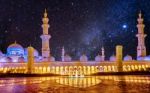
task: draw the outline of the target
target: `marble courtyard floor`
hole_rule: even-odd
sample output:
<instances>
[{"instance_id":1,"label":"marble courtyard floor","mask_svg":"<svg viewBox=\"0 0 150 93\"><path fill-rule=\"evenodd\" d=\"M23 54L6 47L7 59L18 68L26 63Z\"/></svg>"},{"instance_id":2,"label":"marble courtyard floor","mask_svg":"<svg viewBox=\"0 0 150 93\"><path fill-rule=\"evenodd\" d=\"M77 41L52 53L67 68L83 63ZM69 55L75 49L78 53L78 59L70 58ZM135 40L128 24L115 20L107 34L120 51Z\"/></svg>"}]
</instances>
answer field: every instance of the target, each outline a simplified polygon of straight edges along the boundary
<instances>
[{"instance_id":1,"label":"marble courtyard floor","mask_svg":"<svg viewBox=\"0 0 150 93\"><path fill-rule=\"evenodd\" d=\"M94 76L81 78L65 77L30 77L12 78L0 78L0 93L150 93L150 76L135 76L131 75L133 76Z\"/></svg>"}]
</instances>

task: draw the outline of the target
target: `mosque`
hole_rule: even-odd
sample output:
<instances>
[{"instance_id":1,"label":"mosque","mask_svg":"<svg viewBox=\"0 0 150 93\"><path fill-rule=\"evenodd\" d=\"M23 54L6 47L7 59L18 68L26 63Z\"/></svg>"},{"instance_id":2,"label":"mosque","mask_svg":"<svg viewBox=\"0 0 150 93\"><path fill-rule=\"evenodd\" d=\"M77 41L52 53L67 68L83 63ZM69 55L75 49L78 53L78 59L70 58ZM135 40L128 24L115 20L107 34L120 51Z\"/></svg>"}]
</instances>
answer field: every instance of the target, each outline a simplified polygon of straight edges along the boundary
<instances>
[{"instance_id":1,"label":"mosque","mask_svg":"<svg viewBox=\"0 0 150 93\"><path fill-rule=\"evenodd\" d=\"M41 51L42 55L39 55L39 51L38 51L34 48L33 47L34 51L33 53L34 59L33 69L32 73L41 73L39 74L46 73L50 73L64 75L70 75L81 74L88 75L99 72L116 72L117 70L117 65L116 63L117 59L116 55L112 55L108 61L105 60L105 51L103 46L101 49L101 53L96 56L94 61L89 61L87 56L85 54L81 55L78 61L73 61L70 55L65 55L65 51L64 47L62 47L61 56L61 61L57 61L56 62L55 57L51 56L50 48L49 43L50 38L51 40L51 36L48 32L48 30L50 26L48 22L49 22L47 11L45 9L44 16L42 19L43 23L42 26L43 30L43 34L39 37L42 39L42 46ZM5 54L0 51L0 73L8 73L6 72L13 73L26 73L27 71L27 66L29 61L28 58L28 52L27 48L23 48L21 45L16 42L13 42L15 43L9 45L7 49L7 53ZM137 26L138 32L139 33L135 36L138 38L137 55L137 60L133 60L132 57L133 56L127 55L125 56L122 61L122 67L123 71L146 71L149 67L150 69L150 56L148 56L146 55L146 51L145 40L146 34L144 34L144 29L145 25L143 23L144 19L142 17L141 11L138 15L139 16L137 20L138 22Z\"/></svg>"}]
</instances>

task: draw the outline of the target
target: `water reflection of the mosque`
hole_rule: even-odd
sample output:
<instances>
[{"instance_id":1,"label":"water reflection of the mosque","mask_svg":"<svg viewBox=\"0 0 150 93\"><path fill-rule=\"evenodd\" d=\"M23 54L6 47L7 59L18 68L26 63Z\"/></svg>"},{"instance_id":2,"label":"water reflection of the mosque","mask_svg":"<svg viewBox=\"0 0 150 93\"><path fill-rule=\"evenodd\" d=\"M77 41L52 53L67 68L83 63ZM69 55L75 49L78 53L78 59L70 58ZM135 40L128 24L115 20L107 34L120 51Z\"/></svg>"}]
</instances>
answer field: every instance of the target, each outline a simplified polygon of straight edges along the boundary
<instances>
[{"instance_id":1,"label":"water reflection of the mosque","mask_svg":"<svg viewBox=\"0 0 150 93\"><path fill-rule=\"evenodd\" d=\"M61 76L59 77L41 77L35 78L37 77L31 78L12 78L4 79L0 80L0 88L1 86L16 85L21 85L32 84L46 82L50 81L54 81L54 82L59 84L68 86L72 87L76 87L83 88L94 86L101 83L102 82L107 80L108 81L113 81L118 82L122 81L127 82L142 83L150 84L150 77L142 76L91 76L87 77L89 76L79 78L73 77L65 77Z\"/></svg>"}]
</instances>

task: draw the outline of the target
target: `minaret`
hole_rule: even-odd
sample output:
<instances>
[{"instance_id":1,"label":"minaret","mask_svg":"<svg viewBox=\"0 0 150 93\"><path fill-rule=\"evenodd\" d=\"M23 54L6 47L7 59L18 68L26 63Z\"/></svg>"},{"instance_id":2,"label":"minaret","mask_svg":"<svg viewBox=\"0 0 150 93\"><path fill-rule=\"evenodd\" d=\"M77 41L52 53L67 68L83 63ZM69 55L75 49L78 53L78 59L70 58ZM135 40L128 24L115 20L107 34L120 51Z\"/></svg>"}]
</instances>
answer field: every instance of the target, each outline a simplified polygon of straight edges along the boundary
<instances>
[{"instance_id":1,"label":"minaret","mask_svg":"<svg viewBox=\"0 0 150 93\"><path fill-rule=\"evenodd\" d=\"M64 60L65 56L65 50L63 45L62 49L62 53L61 57L63 62L66 60Z\"/></svg>"},{"instance_id":2,"label":"minaret","mask_svg":"<svg viewBox=\"0 0 150 93\"><path fill-rule=\"evenodd\" d=\"M105 54L104 47L101 48L102 57L102 61L105 61Z\"/></svg>"},{"instance_id":3,"label":"minaret","mask_svg":"<svg viewBox=\"0 0 150 93\"><path fill-rule=\"evenodd\" d=\"M48 25L49 20L47 16L47 12L45 8L44 16L42 20L43 22L42 26L43 30L43 34L40 36L42 40L42 57L46 58L49 57L50 57L50 51L49 44L49 40L51 37L52 36L48 34L48 30L50 26L49 23Z\"/></svg>"},{"instance_id":4,"label":"minaret","mask_svg":"<svg viewBox=\"0 0 150 93\"><path fill-rule=\"evenodd\" d=\"M145 25L143 24L143 20L141 12L140 12L138 16L140 17L137 19L138 23L137 26L138 30L138 34L136 36L138 39L137 54L137 57L141 56L142 57L146 56L146 52L145 41L146 34L144 34L144 29Z\"/></svg>"}]
</instances>

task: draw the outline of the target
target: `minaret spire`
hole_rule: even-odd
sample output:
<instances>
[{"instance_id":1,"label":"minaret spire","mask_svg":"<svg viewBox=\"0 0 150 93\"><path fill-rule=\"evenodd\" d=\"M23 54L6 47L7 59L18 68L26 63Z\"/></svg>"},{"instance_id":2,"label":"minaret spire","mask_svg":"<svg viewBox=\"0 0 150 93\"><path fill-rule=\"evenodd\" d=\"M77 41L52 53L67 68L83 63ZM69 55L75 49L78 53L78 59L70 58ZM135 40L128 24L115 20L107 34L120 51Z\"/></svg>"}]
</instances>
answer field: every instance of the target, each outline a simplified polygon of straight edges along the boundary
<instances>
[{"instance_id":1,"label":"minaret spire","mask_svg":"<svg viewBox=\"0 0 150 93\"><path fill-rule=\"evenodd\" d=\"M44 18L47 18L47 9L45 9L44 16Z\"/></svg>"},{"instance_id":2,"label":"minaret spire","mask_svg":"<svg viewBox=\"0 0 150 93\"><path fill-rule=\"evenodd\" d=\"M65 50L63 45L62 49L62 53L61 57L63 62L64 62L65 54Z\"/></svg>"},{"instance_id":3,"label":"minaret spire","mask_svg":"<svg viewBox=\"0 0 150 93\"><path fill-rule=\"evenodd\" d=\"M138 18L142 18L142 14L140 9L138 16L140 17Z\"/></svg>"},{"instance_id":4,"label":"minaret spire","mask_svg":"<svg viewBox=\"0 0 150 93\"><path fill-rule=\"evenodd\" d=\"M102 61L105 61L105 51L103 46L101 49L102 57Z\"/></svg>"},{"instance_id":5,"label":"minaret spire","mask_svg":"<svg viewBox=\"0 0 150 93\"><path fill-rule=\"evenodd\" d=\"M43 34L40 36L42 40L42 57L46 58L50 57L50 51L49 44L49 40L51 37L51 35L49 35L48 30L50 26L49 23L48 25L49 20L47 16L48 14L47 15L47 10L45 9L44 13L44 17L42 19L43 23L42 26L43 30Z\"/></svg>"},{"instance_id":6,"label":"minaret spire","mask_svg":"<svg viewBox=\"0 0 150 93\"><path fill-rule=\"evenodd\" d=\"M143 24L144 18L143 20L141 10L138 15L138 20L137 18L138 23L137 26L138 30L138 34L136 36L138 39L137 54L137 57L141 57L139 56L143 57L146 56L146 52L145 41L146 34L144 34L144 29L145 25Z\"/></svg>"}]
</instances>

